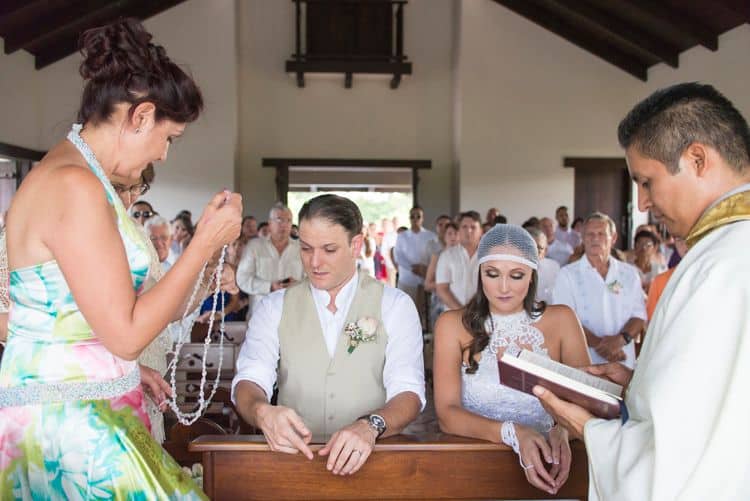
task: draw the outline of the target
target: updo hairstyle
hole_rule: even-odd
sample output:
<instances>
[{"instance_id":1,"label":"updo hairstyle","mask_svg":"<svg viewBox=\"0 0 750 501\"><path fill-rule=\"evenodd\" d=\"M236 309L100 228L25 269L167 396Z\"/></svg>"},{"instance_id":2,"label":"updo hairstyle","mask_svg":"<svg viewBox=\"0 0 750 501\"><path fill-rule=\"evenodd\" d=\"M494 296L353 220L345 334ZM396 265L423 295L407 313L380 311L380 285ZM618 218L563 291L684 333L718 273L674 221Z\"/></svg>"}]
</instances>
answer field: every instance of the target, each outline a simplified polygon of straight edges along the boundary
<instances>
[{"instance_id":1,"label":"updo hairstyle","mask_svg":"<svg viewBox=\"0 0 750 501\"><path fill-rule=\"evenodd\" d=\"M164 48L151 42L152 37L138 20L129 18L104 26L85 31L79 41L79 48L84 58L80 68L80 74L86 82L78 115L78 122L96 124L108 120L117 104L130 103L129 117L140 103L149 102L156 106L155 121L168 119L177 123L188 123L197 119L203 107L203 100L200 90L190 76L168 58Z\"/></svg>"}]
</instances>

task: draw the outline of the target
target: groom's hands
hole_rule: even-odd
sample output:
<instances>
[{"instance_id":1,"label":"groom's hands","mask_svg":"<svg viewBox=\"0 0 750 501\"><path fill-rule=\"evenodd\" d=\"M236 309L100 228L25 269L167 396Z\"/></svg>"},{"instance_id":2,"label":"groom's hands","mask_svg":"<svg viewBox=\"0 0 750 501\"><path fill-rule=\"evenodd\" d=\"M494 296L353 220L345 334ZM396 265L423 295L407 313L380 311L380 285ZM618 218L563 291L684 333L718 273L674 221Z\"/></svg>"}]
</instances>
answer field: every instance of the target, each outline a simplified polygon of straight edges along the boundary
<instances>
[{"instance_id":1,"label":"groom's hands","mask_svg":"<svg viewBox=\"0 0 750 501\"><path fill-rule=\"evenodd\" d=\"M312 439L312 434L306 426L301 418L293 409L282 406L275 406L265 403L257 407L255 423L262 431L271 450L290 454L303 453L308 459L313 460L313 454L308 445Z\"/></svg>"},{"instance_id":2,"label":"groom's hands","mask_svg":"<svg viewBox=\"0 0 750 501\"><path fill-rule=\"evenodd\" d=\"M320 457L328 455L327 469L336 475L350 475L358 471L364 464L374 448L377 436L377 432L366 422L362 420L358 420L334 433L326 445L319 452Z\"/></svg>"}]
</instances>

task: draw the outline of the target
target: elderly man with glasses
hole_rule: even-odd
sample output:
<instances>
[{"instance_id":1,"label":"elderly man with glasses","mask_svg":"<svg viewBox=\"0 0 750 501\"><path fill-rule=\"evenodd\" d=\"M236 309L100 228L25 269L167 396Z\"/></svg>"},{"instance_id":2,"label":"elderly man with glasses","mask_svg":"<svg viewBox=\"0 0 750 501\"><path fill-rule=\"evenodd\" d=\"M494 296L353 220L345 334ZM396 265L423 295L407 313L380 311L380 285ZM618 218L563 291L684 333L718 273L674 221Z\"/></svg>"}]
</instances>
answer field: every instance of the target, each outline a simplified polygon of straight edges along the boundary
<instances>
[{"instance_id":1,"label":"elderly man with glasses","mask_svg":"<svg viewBox=\"0 0 750 501\"><path fill-rule=\"evenodd\" d=\"M262 297L277 290L285 288L301 280L304 275L300 254L300 246L298 241L290 238L292 226L292 213L284 204L279 202L273 205L269 213L269 221L270 234L268 239L262 238L254 238L247 244L238 265L237 274L237 285L251 297L251 307L259 302Z\"/></svg>"}]
</instances>

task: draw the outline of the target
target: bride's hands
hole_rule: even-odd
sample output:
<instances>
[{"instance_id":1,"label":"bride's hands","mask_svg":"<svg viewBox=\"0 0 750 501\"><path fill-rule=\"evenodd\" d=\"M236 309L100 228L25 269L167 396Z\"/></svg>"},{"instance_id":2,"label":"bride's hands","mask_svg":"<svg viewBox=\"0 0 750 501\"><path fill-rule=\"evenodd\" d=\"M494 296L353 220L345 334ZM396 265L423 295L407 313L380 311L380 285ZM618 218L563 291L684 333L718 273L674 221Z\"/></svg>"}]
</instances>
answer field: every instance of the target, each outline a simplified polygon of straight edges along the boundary
<instances>
[{"instance_id":1,"label":"bride's hands","mask_svg":"<svg viewBox=\"0 0 750 501\"><path fill-rule=\"evenodd\" d=\"M241 229L242 211L242 195L224 190L216 194L206 207L198 223L193 241L198 240L205 244L212 254L226 245L230 244L239 237Z\"/></svg>"},{"instance_id":2,"label":"bride's hands","mask_svg":"<svg viewBox=\"0 0 750 501\"><path fill-rule=\"evenodd\" d=\"M559 486L545 467L545 462L548 464L553 463L553 457L552 450L543 435L532 429L515 423L514 425L519 446L519 455L526 477L530 484L542 490L551 494L556 494Z\"/></svg>"}]
</instances>

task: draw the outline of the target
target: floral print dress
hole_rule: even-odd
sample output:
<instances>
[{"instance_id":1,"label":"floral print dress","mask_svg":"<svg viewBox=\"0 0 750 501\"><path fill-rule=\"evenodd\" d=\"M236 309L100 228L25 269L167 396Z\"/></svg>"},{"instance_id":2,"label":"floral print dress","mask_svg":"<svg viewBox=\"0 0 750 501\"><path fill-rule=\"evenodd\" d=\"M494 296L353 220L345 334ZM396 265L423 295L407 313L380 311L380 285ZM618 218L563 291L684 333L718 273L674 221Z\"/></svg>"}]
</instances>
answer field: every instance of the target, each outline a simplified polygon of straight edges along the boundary
<instances>
[{"instance_id":1,"label":"floral print dress","mask_svg":"<svg viewBox=\"0 0 750 501\"><path fill-rule=\"evenodd\" d=\"M7 345L0 369L0 499L45 500L123 499L132 500L163 499L206 499L204 494L150 435L143 391L139 384L117 397L99 400L82 400L68 399L21 405L3 402L2 395L19 387L72 384L106 384L138 370L136 363L122 360L110 353L97 338L77 306L57 262L49 262L14 270L10 274L10 307ZM132 221L91 152L78 133L80 126L74 126L68 138L83 154L92 170L104 185L107 197L117 216L118 227L128 258L134 289L138 292L145 282L149 264L149 254Z\"/></svg>"}]
</instances>

